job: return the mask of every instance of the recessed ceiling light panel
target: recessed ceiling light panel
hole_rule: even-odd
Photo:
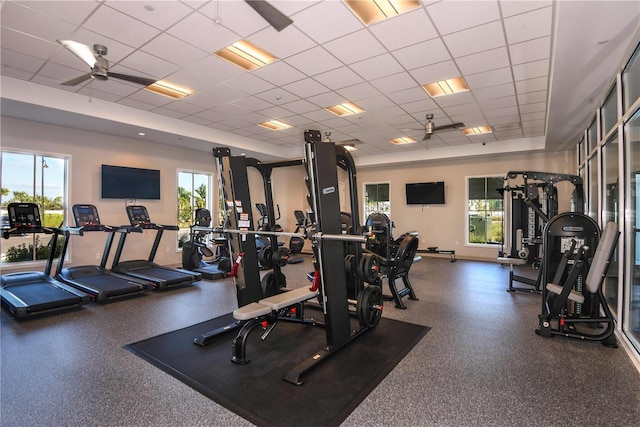
[[[402,145],[407,144],[414,143],[417,141],[413,138],[405,136],[406,137],[403,137],[395,138],[388,141],[396,145]]]
[[[351,10],[365,25],[369,25],[414,9],[421,6],[420,0],[344,0],[344,2]]]
[[[466,128],[462,130],[463,134],[466,136],[478,135],[481,134],[492,133],[492,130],[490,126],[479,126],[481,127]]]
[[[249,71],[265,66],[276,61],[276,57],[245,40],[241,40],[215,53],[215,55],[230,62],[235,65]]]
[[[290,125],[280,121],[276,120],[270,120],[270,121],[259,123],[258,125],[266,128],[272,130],[279,130],[286,129],[291,127]]]
[[[449,79],[422,85],[423,89],[432,97],[436,97],[464,92],[468,91],[469,89],[465,81],[462,77],[457,77],[455,78]]]
[[[366,111],[354,103],[348,102],[334,106],[326,107],[325,109],[339,116],[353,115]]]

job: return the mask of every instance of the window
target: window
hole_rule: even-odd
[[[65,207],[67,206],[66,193],[68,160],[63,157],[33,153],[23,153],[7,151],[2,151],[1,195],[2,228],[8,226],[8,204],[14,202],[25,202],[36,203],[39,208],[44,227],[58,227],[64,224]],[[8,263],[29,262],[47,259],[49,252],[48,243],[52,236],[39,233],[10,238],[2,243],[2,263]],[[58,239],[58,251],[63,243],[63,239]]]
[[[597,127],[595,119],[590,125],[587,131],[587,143],[588,141],[587,150],[587,156],[597,145],[598,140],[597,133]]]
[[[195,172],[179,171],[178,174],[178,225],[180,229],[178,233],[178,248],[182,248],[183,242],[189,239],[190,226],[192,225],[196,209],[201,208],[212,209],[211,198],[211,186],[212,178],[211,174],[199,173]],[[218,224],[212,224],[213,227]]]
[[[468,200],[467,210],[468,228],[467,243],[474,244],[502,244],[503,240],[503,226],[504,202],[503,195],[497,190],[503,188],[504,184],[503,177],[474,177],[467,180]]]
[[[627,193],[625,214],[626,228],[626,264],[627,270],[625,276],[626,283],[625,290],[627,297],[625,310],[627,314],[623,316],[624,322],[623,329],[637,350],[640,351],[640,218],[638,214],[640,210],[640,110],[638,110],[625,126],[625,139],[627,182]]]
[[[622,81],[624,94],[623,98],[625,111],[629,109],[640,96],[640,45],[638,45],[635,52],[622,73]]]
[[[603,137],[614,127],[618,120],[617,101],[617,97],[616,86],[614,86],[608,95],[602,107],[601,111],[601,115],[602,131]]]
[[[390,219],[390,198],[389,183],[371,183],[369,184],[365,184],[365,197],[364,216],[363,223],[366,222],[367,217],[372,213],[378,212],[386,214]]]
[[[619,178],[618,151],[619,146],[618,139],[618,132],[614,132],[605,144],[602,150],[602,179],[604,186],[602,205],[602,222],[603,228],[607,221],[613,221],[620,225],[619,216],[619,205],[620,201],[619,192]],[[618,316],[618,258],[619,258],[617,247],[608,270],[606,278],[603,284],[603,292],[610,308],[615,316]]]
[[[588,192],[587,199],[587,214],[592,218],[599,222],[600,214],[600,208],[598,194],[599,187],[598,178],[599,173],[598,171],[597,154],[595,154],[587,161],[587,182],[588,186],[587,191]]]

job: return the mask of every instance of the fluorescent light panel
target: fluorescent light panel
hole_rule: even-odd
[[[290,128],[291,126],[283,122],[276,120],[270,120],[270,121],[259,123],[258,125],[266,128],[272,130],[280,130]]]
[[[344,2],[351,10],[365,25],[369,25],[397,15],[421,6],[420,0],[344,0]]]
[[[339,116],[343,116],[356,114],[366,111],[354,103],[349,102],[333,106],[327,107],[325,109]]]
[[[145,87],[144,89],[163,95],[176,99],[182,98],[189,95],[193,94],[195,92],[193,90],[186,88],[161,80],[156,82],[153,84]]]
[[[458,93],[465,92],[469,90],[468,86],[462,77],[458,77],[450,79],[444,80],[428,84],[422,85],[423,89],[432,97],[436,97]]]
[[[396,145],[400,145],[414,143],[416,142],[416,140],[410,137],[404,136],[406,137],[393,138],[395,139],[388,140],[392,143]]]
[[[215,55],[232,63],[237,66],[249,71],[262,67],[276,61],[276,57],[245,40],[241,40],[215,53]]]
[[[462,130],[463,134],[466,136],[476,135],[488,133],[492,133],[492,130],[490,126],[479,126],[481,127],[466,128]]]

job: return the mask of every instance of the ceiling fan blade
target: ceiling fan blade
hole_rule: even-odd
[[[281,31],[293,22],[290,18],[285,15],[265,0],[244,0],[250,6],[268,22],[273,27],[278,31]]]
[[[75,78],[62,83],[60,84],[63,85],[70,86],[74,86],[87,80],[91,78],[91,73],[86,73],[88,74],[85,74]]]
[[[431,134],[427,133],[426,132],[422,140],[423,141],[430,140],[431,136]]]
[[[107,76],[131,82],[145,86],[153,85],[157,80],[152,79],[143,77],[134,76],[123,74],[111,72],[109,71]]]
[[[438,126],[434,127],[434,131],[442,130],[447,129],[458,129],[463,128],[465,127],[464,123],[458,122],[459,123],[447,124],[449,125]]]
[[[89,46],[70,40],[59,40],[57,41],[70,51],[84,62],[90,67],[94,66],[96,62],[96,58],[93,51]]]

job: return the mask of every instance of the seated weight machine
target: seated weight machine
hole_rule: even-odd
[[[573,175],[526,171],[510,171],[504,179],[505,183],[504,187],[497,190],[502,194],[508,192],[507,204],[510,220],[510,252],[500,251],[496,262],[510,266],[510,272],[508,292],[518,292],[541,293],[543,242],[542,232],[545,224],[558,213],[558,193],[557,184],[566,181],[573,185],[572,202],[572,211],[582,213],[584,208],[584,197],[583,182],[581,177]],[[536,279],[516,275],[514,271],[514,265],[529,265],[539,270]],[[523,283],[526,287],[514,286],[514,282]],[[514,185],[516,178],[521,180]]]
[[[226,277],[228,270],[220,267],[224,264],[231,265],[222,261],[229,258],[229,252],[227,246],[227,238],[222,235],[221,228],[211,227],[211,215],[209,210],[204,208],[198,208],[195,212],[194,224],[190,228],[190,236],[189,240],[184,242],[182,250],[182,267],[187,270],[194,271],[201,274],[204,279],[214,280]],[[208,246],[210,236],[217,234],[219,235],[210,239],[214,243],[213,250]],[[211,261],[204,261],[205,256]]]
[[[407,309],[402,300],[403,297],[408,296],[409,300],[418,300],[409,280],[409,270],[413,262],[422,259],[416,256],[419,241],[417,233],[407,233],[394,240],[392,233],[393,224],[385,213],[373,213],[368,216],[365,225],[365,230],[372,234],[372,238],[368,239],[366,245],[366,253],[374,254],[380,266],[380,271],[383,280],[386,275],[391,295],[384,295],[385,300],[394,300],[396,308]],[[405,288],[399,290],[396,285],[396,279],[402,279]]]
[[[613,222],[607,223],[601,236],[599,228],[593,219],[582,214],[566,213],[552,218],[545,229],[544,243],[545,249],[544,268],[545,286],[542,293],[542,309],[536,334],[545,337],[561,336],[600,342],[605,346],[617,347],[617,341],[613,334],[615,327],[614,319],[602,290],[602,285],[615,250],[619,235],[617,224]]]

